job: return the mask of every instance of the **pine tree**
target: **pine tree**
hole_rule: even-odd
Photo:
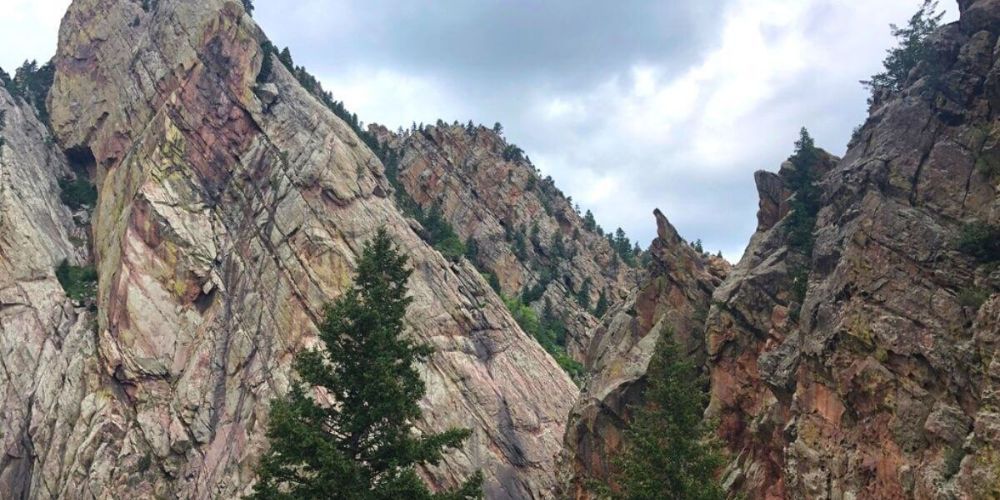
[[[279,54],[278,60],[291,72],[295,71],[293,58],[287,45]]]
[[[585,309],[589,309],[590,305],[591,280],[588,276],[583,282],[581,288],[576,295],[576,301],[581,307]]]
[[[597,225],[595,218],[592,212],[588,209],[585,213],[584,218],[584,228],[590,231],[594,231]]]
[[[609,306],[607,297],[605,291],[602,290],[600,293],[597,304],[595,307],[594,314],[597,318],[601,318],[607,311]]]
[[[893,24],[889,26],[893,36],[899,41],[899,45],[887,51],[887,55],[883,62],[884,71],[872,76],[871,80],[860,82],[871,90],[872,94],[869,103],[877,102],[880,94],[885,93],[891,95],[902,90],[911,72],[920,62],[928,59],[933,51],[928,39],[938,28],[945,12],[937,12],[938,4],[937,0],[924,0],[921,7],[910,19],[905,27],[901,28]]]
[[[723,464],[722,455],[716,442],[711,439],[711,430],[702,417],[706,401],[706,395],[694,364],[682,355],[669,332],[664,332],[658,342],[647,372],[648,385],[645,391],[645,405],[638,409],[626,431],[624,453],[616,462],[618,471],[613,475],[619,489],[616,493],[603,486],[604,493],[615,498],[633,500],[651,500],[669,498],[692,500],[713,500],[726,498],[715,474]]]
[[[336,498],[357,500],[420,499],[465,499],[481,497],[481,475],[476,475],[455,491],[431,494],[414,469],[418,465],[439,463],[445,450],[459,446],[470,434],[468,430],[453,429],[439,434],[414,435],[412,425],[422,415],[418,403],[426,389],[414,365],[429,356],[431,348],[403,337],[403,319],[409,302],[406,284],[412,272],[384,229],[380,229],[374,239],[365,245],[353,287],[329,307],[319,333],[324,348],[303,352],[296,358],[294,367],[301,381],[294,383],[288,396],[273,401],[267,434],[272,447],[258,466],[259,477],[252,498]],[[311,387],[320,387],[337,402],[331,405],[317,403],[311,395]]]

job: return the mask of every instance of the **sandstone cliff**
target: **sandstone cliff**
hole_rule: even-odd
[[[646,369],[661,335],[672,335],[686,353],[702,362],[705,358],[704,323],[713,291],[726,275],[729,267],[723,260],[703,256],[682,240],[663,214],[657,209],[655,213],[658,235],[650,247],[651,260],[642,286],[632,291],[624,302],[610,311],[595,330],[587,358],[586,367],[591,376],[569,418],[566,437],[566,454],[561,465],[564,478],[568,483],[567,497],[589,498],[588,480],[608,481],[612,458],[620,453],[622,442],[622,432],[633,406],[642,403]]]
[[[535,288],[533,306],[541,313],[546,301],[567,327],[566,350],[577,361],[584,362],[591,334],[599,319],[595,309],[602,294],[609,305],[617,303],[635,286],[634,270],[619,258],[606,239],[587,224],[571,203],[548,178],[543,179],[519,149],[493,130],[480,126],[439,124],[417,130],[392,133],[380,127],[371,127],[376,135],[389,146],[398,159],[398,185],[424,210],[438,209],[462,240],[479,249],[471,259],[478,268],[497,277],[502,292],[509,297],[521,297],[524,290]]]
[[[292,354],[312,344],[320,308],[348,285],[358,250],[378,226],[385,225],[411,258],[413,303],[407,319],[413,334],[437,349],[424,371],[428,387],[420,429],[471,428],[474,436],[440,466],[423,472],[432,485],[450,486],[481,467],[490,498],[543,498],[555,483],[553,461],[560,448],[566,414],[576,395],[576,387],[539,345],[522,332],[476,270],[465,262],[451,263],[423,242],[394,204],[382,164],[352,130],[278,63],[261,84],[256,81],[265,58],[262,34],[237,0],[75,0],[63,20],[49,105],[56,140],[91,171],[100,191],[91,233],[98,276],[96,326],[88,313],[67,303],[51,271],[62,258],[79,261],[87,257],[69,244],[71,215],[57,203],[55,181],[67,168],[31,117],[8,118],[11,132],[3,165],[4,230],[0,235],[0,289],[5,373],[2,422],[5,457],[0,464],[0,481],[31,497],[231,498],[249,490],[254,462],[263,449],[269,399],[287,389]],[[8,206],[38,194],[22,206],[26,219],[8,217]],[[11,108],[7,94],[0,94],[3,109]]]
[[[790,205],[797,195],[788,164],[778,174],[758,173],[756,178],[761,197],[760,225],[741,261],[715,293],[707,329],[712,388],[709,416],[720,418],[720,433],[731,451],[732,462],[725,476],[727,486],[752,498],[980,498],[1000,495],[1000,415],[997,411],[996,386],[1000,371],[997,349],[1000,277],[995,267],[958,250],[962,233],[975,221],[996,226],[1000,219],[997,194],[998,96],[1000,92],[1000,1],[961,1],[961,21],[944,27],[933,38],[933,54],[912,72],[904,90],[894,96],[880,96],[843,160],[816,163],[819,207],[810,251],[803,254],[793,249]]]

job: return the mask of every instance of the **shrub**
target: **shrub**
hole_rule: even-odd
[[[524,154],[523,150],[519,147],[513,144],[508,144],[504,149],[502,153],[502,158],[506,161],[520,162],[524,161]]]
[[[602,290],[599,296],[597,304],[594,310],[594,315],[599,318],[603,317],[607,311],[609,307],[608,300],[605,291]]]
[[[263,59],[262,60],[261,68],[256,78],[256,83],[264,83],[270,80],[273,69],[273,60],[275,48],[270,41],[266,40],[260,43],[260,47]]]
[[[551,304],[546,301],[542,317],[538,317],[534,310],[517,298],[501,297],[514,319],[525,332],[530,335],[550,354],[560,367],[576,381],[580,380],[584,373],[583,366],[568,356],[565,348],[566,328],[561,318],[557,317],[552,310]]]
[[[589,277],[584,280],[580,290],[576,293],[576,301],[581,307],[585,309],[589,309],[590,305],[591,280]]]
[[[502,293],[500,284],[499,280],[497,276],[494,272],[490,271],[490,272],[483,274],[484,277],[492,289],[498,294]]]
[[[958,292],[956,299],[961,306],[971,308],[978,310],[986,301],[990,295],[987,291],[976,288],[964,288]]]
[[[98,276],[96,270],[93,266],[77,266],[71,265],[64,259],[59,265],[55,272],[56,277],[63,288],[67,296],[76,301],[82,301],[93,298],[96,293],[96,288]]]
[[[962,252],[973,257],[979,261],[985,263],[995,262],[1000,260],[1000,227],[981,222],[976,222],[965,225],[960,231],[958,242],[958,249]]]
[[[985,156],[982,156],[976,160],[976,168],[977,172],[991,180],[993,180],[1000,176],[1000,161],[998,161],[994,158],[989,158]]]
[[[77,210],[84,207],[92,208],[96,203],[98,194],[94,185],[81,175],[75,178],[67,176],[59,179],[58,184],[61,190],[60,197],[63,203],[73,210]]]

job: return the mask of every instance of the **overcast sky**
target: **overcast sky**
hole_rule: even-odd
[[[921,0],[658,0],[654,1],[532,0],[257,0],[254,16],[277,45],[290,47],[297,64],[303,64],[365,122],[380,122],[393,128],[439,119],[504,124],[506,138],[522,147],[537,166],[585,209],[592,209],[606,230],[621,226],[644,246],[655,236],[652,208],[660,207],[688,240],[702,239],[707,250],[721,249],[730,260],[738,260],[755,226],[757,199],[752,174],[757,169],[775,170],[790,153],[799,128],[806,125],[821,147],[842,155],[851,132],[864,118],[866,93],[857,82],[877,71],[891,40],[888,23],[903,23],[919,6]],[[56,29],[69,0],[6,0],[0,22],[0,66],[10,71],[26,58],[48,59],[55,52]],[[956,18],[957,5],[945,0],[946,21]]]

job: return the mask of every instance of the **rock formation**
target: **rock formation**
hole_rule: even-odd
[[[89,381],[103,377],[92,360],[96,350],[92,313],[67,298],[54,273],[57,265],[64,260],[77,264],[85,263],[88,256],[72,212],[59,201],[57,180],[72,173],[61,151],[52,142],[48,130],[36,117],[32,107],[17,99],[0,84],[0,444],[4,453],[0,458],[0,490],[6,498],[27,497],[31,489],[33,480],[61,465],[65,448],[51,449],[45,445],[56,420],[69,428],[94,411],[94,396],[85,401],[84,388]],[[52,457],[50,463],[45,464],[44,456]]]
[[[689,355],[699,360],[705,360],[704,324],[713,291],[726,275],[728,267],[724,260],[703,256],[682,240],[664,215],[658,209],[655,213],[658,235],[649,249],[651,258],[647,276],[643,278],[643,286],[633,291],[628,298],[609,312],[596,330],[587,357],[586,367],[591,376],[571,414],[567,425],[566,450],[561,471],[569,485],[566,495],[573,498],[590,498],[587,482],[592,480],[607,481],[612,466],[611,460],[621,450],[623,429],[633,407],[642,401],[646,370],[660,335],[671,335]]]
[[[467,445],[421,473],[433,488],[451,487],[481,468],[488,498],[589,498],[588,480],[607,480],[632,405],[641,403],[647,365],[657,338],[671,334],[711,377],[709,409],[730,457],[722,478],[731,493],[752,498],[984,498],[1000,496],[1000,339],[1000,203],[1000,0],[959,0],[961,18],[932,36],[932,49],[897,93],[880,93],[842,160],[818,150],[807,165],[794,161],[755,176],[760,198],[757,231],[737,266],[701,255],[679,237],[662,213],[645,269],[632,269],[518,148],[489,128],[443,124],[395,133],[376,126],[365,132],[277,58],[269,42],[237,0],[74,0],[63,21],[47,110],[27,103],[0,79],[0,484],[4,498],[235,498],[251,490],[254,464],[264,449],[269,401],[287,390],[294,354],[313,345],[322,308],[349,284],[357,253],[378,227],[385,226],[412,260],[410,333],[437,351],[422,369],[428,386],[420,430],[473,429]],[[589,372],[582,394],[540,344],[523,332],[483,275],[494,275],[504,296],[529,295],[539,312],[547,302],[568,326],[567,350]],[[440,215],[474,251],[469,259],[442,256],[401,198]],[[75,294],[58,269],[93,265],[98,277],[93,297]],[[72,179],[97,184],[96,207],[75,209],[61,193]],[[601,318],[593,308],[602,294],[612,308]],[[807,197],[816,211],[802,218]]]
[[[519,297],[525,289],[542,286],[534,305],[540,312],[546,300],[567,326],[567,353],[581,363],[590,344],[590,335],[599,320],[593,311],[602,293],[610,304],[618,303],[635,285],[634,271],[617,256],[607,240],[586,225],[571,203],[549,178],[543,179],[516,145],[509,144],[499,133],[481,126],[439,124],[417,130],[392,133],[380,127],[371,127],[375,134],[391,148],[398,158],[398,183],[423,210],[438,208],[460,237],[480,249],[473,260],[480,269],[497,277],[503,293],[509,297]],[[581,294],[587,298],[581,302],[578,298]],[[519,251],[517,241],[524,245]]]
[[[350,128],[278,63],[261,83],[256,81],[266,57],[263,35],[237,0],[74,0],[62,22],[49,105],[55,140],[90,169],[99,191],[91,233],[98,278],[96,319],[67,302],[51,272],[61,258],[82,261],[87,255],[70,244],[72,216],[59,203],[54,182],[67,168],[40,125],[2,93],[3,108],[10,110],[4,164],[0,296],[5,370],[2,422],[5,457],[0,464],[0,480],[21,495],[39,498],[124,497],[232,498],[249,491],[256,459],[264,448],[268,402],[287,388],[293,354],[313,344],[322,307],[350,283],[353,262],[365,239],[383,224],[411,258],[413,303],[407,317],[412,334],[436,348],[424,371],[428,389],[420,429],[471,428],[474,433],[465,447],[423,473],[433,487],[450,486],[482,468],[490,498],[544,498],[555,483],[553,461],[561,446],[565,416],[577,393],[575,386],[538,344],[522,332],[476,270],[466,262],[450,263],[417,236],[413,222],[399,214],[381,163]]]
[[[983,498],[1000,493],[1000,423],[995,390],[1000,371],[997,349],[1000,277],[994,265],[983,265],[956,248],[964,225],[977,221],[994,225],[1000,222],[996,192],[998,76],[1000,72],[1000,2],[984,0],[961,2],[961,21],[943,27],[933,36],[933,54],[912,72],[904,90],[893,96],[877,96],[868,119],[842,160],[816,164],[820,202],[811,254],[797,255],[789,241],[789,202],[795,198],[788,164],[778,174],[758,173],[756,178],[761,197],[760,225],[740,263],[716,291],[708,322],[708,350],[712,381],[712,400],[708,415],[717,418],[733,460],[724,478],[730,489],[758,498]]]

